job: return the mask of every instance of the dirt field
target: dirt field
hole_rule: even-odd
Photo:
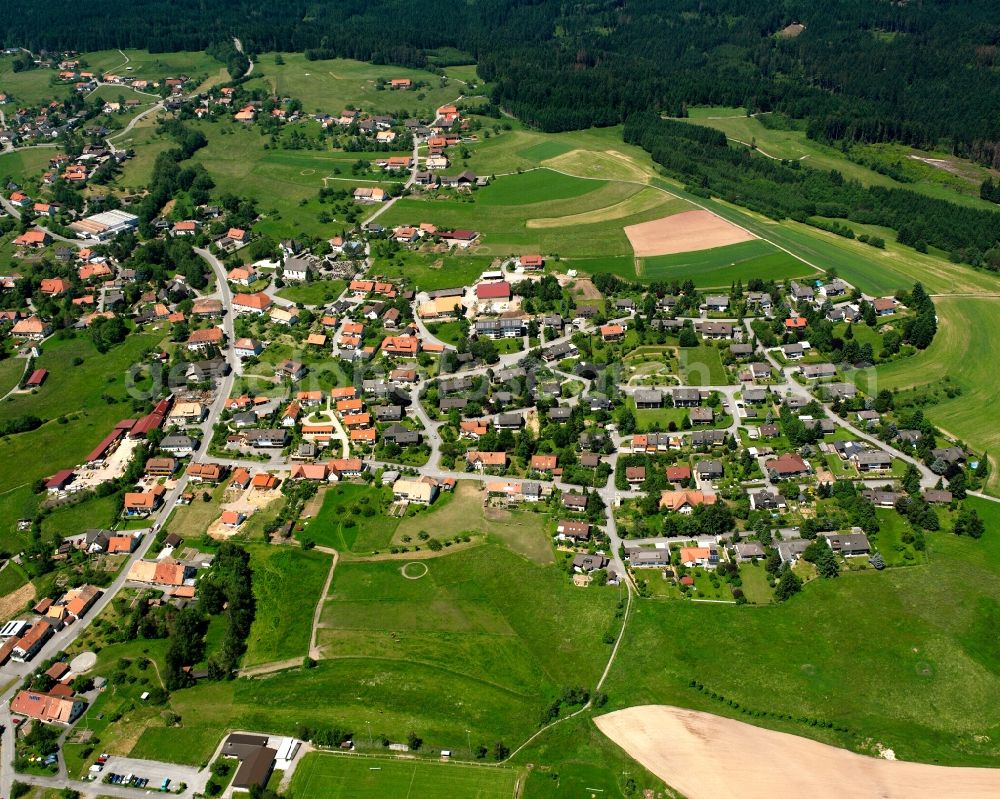
[[[35,586],[29,582],[7,595],[0,597],[0,620],[6,621],[12,618],[23,610],[29,600],[33,600],[36,595]]]
[[[793,735],[758,728],[748,724],[705,713],[664,706],[638,706],[595,718],[596,726],[635,759],[689,799],[714,799],[737,796],[741,799],[772,799],[776,797],[809,797],[813,799],[915,799],[945,796],[967,799],[994,799],[1000,795],[1000,769],[955,768],[871,758]]]
[[[641,257],[698,251],[747,241],[756,238],[752,234],[705,210],[692,210],[651,221],[625,227],[624,230],[632,246],[636,256]]]

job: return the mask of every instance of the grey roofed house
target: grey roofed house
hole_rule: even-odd
[[[315,443],[311,441],[302,441],[298,446],[294,457],[298,459],[310,459],[315,458],[317,449]]]
[[[784,499],[778,494],[765,490],[759,490],[749,494],[751,509],[757,510],[760,509],[772,510],[784,506]]]
[[[959,447],[952,446],[944,448],[938,448],[932,449],[931,454],[934,459],[939,459],[947,463],[959,463],[964,462],[967,458],[966,453]]]
[[[755,404],[763,403],[767,401],[769,392],[766,388],[748,388],[743,391],[743,399],[746,403]]]
[[[547,327],[561,329],[565,324],[563,319],[561,316],[553,314],[547,314],[543,316],[542,324]]]
[[[503,369],[494,373],[493,381],[497,383],[505,383],[511,380],[519,380],[524,379],[527,375],[526,369],[522,367],[512,367]]]
[[[388,397],[391,391],[392,387],[387,381],[380,379],[365,379],[362,384],[362,390],[364,394],[372,394],[380,398]]]
[[[796,301],[803,300],[811,300],[814,296],[814,291],[809,285],[802,285],[795,281],[791,281],[790,294]]]
[[[890,455],[880,450],[868,450],[859,453],[853,457],[859,470],[863,471],[876,470],[883,470],[891,468],[892,460]]]
[[[616,309],[621,310],[633,310],[636,308],[636,304],[634,300],[630,298],[622,298],[616,300],[615,305]]]
[[[586,509],[587,499],[586,495],[564,492],[561,497],[563,506],[575,510],[579,510],[581,511]]]
[[[427,292],[428,297],[432,299],[464,296],[465,292],[465,287],[458,287],[456,288],[446,288]]]
[[[669,565],[670,561],[670,552],[666,549],[654,549],[633,547],[635,548],[627,548],[625,554],[633,568],[639,568],[656,567]]]
[[[733,325],[730,323],[714,322],[699,322],[696,326],[698,333],[707,338],[731,338],[733,333]]]
[[[547,381],[537,386],[535,390],[535,395],[538,396],[559,397],[561,394],[561,384],[557,381]]]
[[[252,753],[256,749],[267,746],[268,738],[266,735],[257,735],[241,733],[231,733],[227,738],[222,748],[221,755],[227,757],[232,757],[243,759]]]
[[[201,382],[212,379],[217,379],[225,376],[229,374],[231,368],[225,358],[217,357],[209,360],[191,363],[187,370],[187,380],[194,382]]]
[[[803,357],[805,349],[801,343],[792,343],[781,346],[781,350],[785,358],[790,359],[795,359]]]
[[[238,429],[255,426],[258,421],[258,417],[254,411],[245,411],[234,414],[231,419],[232,424]]]
[[[798,410],[803,408],[809,404],[809,400],[803,397],[797,396],[789,396],[784,399],[783,404],[791,410]]]
[[[603,396],[591,395],[589,398],[589,407],[591,411],[607,411],[611,409],[611,402],[609,398]]]
[[[542,494],[542,488],[541,483],[530,481],[522,484],[522,496],[528,498],[539,499]]]
[[[495,391],[492,396],[492,402],[494,406],[499,405],[505,405],[511,403],[513,400],[513,394],[509,391]]]
[[[833,433],[836,429],[836,425],[830,418],[814,419],[800,419],[805,427],[810,430],[819,429],[821,433],[826,434]]]
[[[771,377],[772,369],[771,365],[769,363],[759,362],[755,362],[748,365],[749,372],[754,379],[766,379]]]
[[[572,565],[575,571],[586,573],[607,567],[609,561],[604,555],[598,554],[578,554],[573,558]]]
[[[887,491],[870,489],[866,489],[861,492],[861,496],[877,506],[886,508],[893,507],[900,495],[893,491]]]
[[[399,424],[394,424],[384,430],[382,434],[382,438],[400,445],[405,445],[418,444],[420,441],[420,432],[409,429]]]
[[[697,475],[703,479],[715,479],[723,476],[724,470],[722,462],[719,459],[699,460],[696,465]]]
[[[791,539],[793,540],[779,542],[776,547],[779,553],[782,563],[791,563],[797,561],[805,550],[809,545],[811,541],[804,539]]]
[[[714,409],[706,407],[691,407],[688,412],[689,419],[692,424],[711,424],[714,420]]]
[[[705,299],[705,304],[711,309],[715,308],[720,309],[724,309],[728,308],[729,302],[729,297],[725,295],[708,295]]]
[[[692,446],[701,446],[721,444],[725,442],[727,435],[726,430],[700,430],[691,432],[690,440]]]
[[[159,448],[173,453],[188,452],[197,449],[198,444],[198,440],[189,436],[181,434],[167,435],[160,441]]]
[[[454,409],[463,410],[468,404],[468,399],[461,397],[444,397],[439,400],[439,410],[444,411],[449,411]]]
[[[601,460],[599,454],[590,452],[585,452],[580,454],[580,465],[586,468],[595,468],[599,466]]]
[[[676,406],[693,406],[700,405],[701,401],[701,393],[699,389],[693,388],[675,388],[672,393],[673,401]]]
[[[824,533],[823,536],[834,551],[846,556],[852,556],[868,554],[871,550],[869,541],[866,535],[862,532],[854,532],[845,534],[837,533]]]
[[[498,429],[519,429],[523,424],[523,417],[517,413],[503,413],[497,415],[494,419],[494,426]]]
[[[376,420],[381,422],[394,421],[400,421],[403,417],[403,408],[399,405],[381,405],[374,408],[374,412]]]
[[[734,343],[729,346],[730,353],[735,357],[745,357],[751,355],[753,352],[753,345],[746,343]]]
[[[838,382],[836,383],[825,384],[821,386],[821,392],[826,399],[834,399],[838,398],[845,399],[853,398],[857,392],[856,386],[851,383]]]
[[[653,328],[673,331],[683,328],[683,320],[679,319],[668,319],[654,318],[651,323]]]
[[[576,354],[577,350],[573,343],[566,341],[547,348],[542,351],[542,356],[544,360],[549,361],[558,360],[564,358],[571,357]]]
[[[634,400],[637,408],[654,408],[663,406],[663,391],[652,389],[639,389],[634,394]]]
[[[443,393],[455,393],[457,392],[471,390],[473,386],[472,378],[467,376],[463,376],[440,381],[439,391]]]
[[[251,429],[246,431],[244,435],[247,443],[256,448],[280,448],[285,446],[288,442],[288,431],[284,428],[276,429]]]
[[[552,407],[548,412],[548,419],[555,421],[568,421],[572,416],[572,408],[565,406]]]
[[[800,368],[800,372],[802,376],[808,379],[813,379],[827,377],[833,377],[836,373],[836,367],[830,363],[821,363],[817,364],[803,364]]]
[[[746,541],[734,544],[734,549],[738,558],[743,561],[748,561],[757,558],[763,558],[766,554],[761,544],[755,541]]]
[[[926,502],[933,504],[946,504],[951,502],[953,498],[952,492],[940,489],[928,489],[923,492],[923,497]]]

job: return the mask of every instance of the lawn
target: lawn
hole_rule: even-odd
[[[405,518],[397,526],[393,542],[400,545],[408,545],[402,538],[409,535],[413,543],[419,543],[419,534],[424,531],[442,539],[449,538],[460,533],[484,533],[518,553],[541,565],[554,563],[551,543],[545,528],[545,516],[527,511],[509,511],[493,508],[486,510],[483,506],[483,494],[477,481],[462,481],[456,486],[453,496],[442,497],[428,512]]]
[[[643,280],[652,281],[684,280],[692,279],[698,287],[729,287],[734,281],[741,280],[745,283],[750,279],[773,280],[779,283],[786,279],[803,277],[817,274],[817,270],[785,252],[762,240],[754,240],[737,244],[686,253],[648,257],[640,259],[638,273]]]
[[[856,749],[868,738],[892,747],[900,759],[954,764],[992,765],[1000,753],[1000,725],[993,709],[1000,691],[1000,669],[995,632],[1000,606],[1000,536],[988,534],[979,542],[936,532],[927,535],[929,565],[891,570],[854,572],[832,580],[815,580],[787,604],[761,609],[674,602],[638,604],[607,688],[613,706],[665,703],[705,710]],[[990,530],[998,529],[1000,507],[984,501],[972,502]],[[825,720],[850,731],[846,733],[794,721],[802,717]],[[692,678],[725,698],[721,703],[689,687]],[[731,700],[756,713],[749,719],[727,703]],[[792,716],[793,721],[758,715],[756,711]]]
[[[672,421],[675,425],[679,430],[688,413],[685,408],[670,408],[634,409],[638,432],[646,432],[651,430],[666,431]],[[629,402],[631,408],[634,404],[630,397]]]
[[[428,329],[435,337],[448,344],[456,345],[464,339],[462,322],[458,320],[428,325]]]
[[[321,546],[332,547],[341,552],[368,552],[386,548],[392,540],[398,520],[387,517],[384,512],[392,501],[392,489],[351,483],[339,483],[325,489],[322,505],[315,518],[308,522],[299,537]]]
[[[18,385],[24,371],[26,363],[24,359],[12,357],[7,357],[0,361],[0,397]]]
[[[197,487],[194,494],[194,498],[189,505],[177,505],[171,513],[164,526],[169,532],[174,533],[186,539],[199,538],[205,534],[210,524],[221,516],[221,504],[226,491],[225,483],[215,486]],[[210,500],[206,502],[203,497],[206,493],[210,496]]]
[[[277,295],[292,302],[308,305],[322,305],[337,300],[346,286],[346,282],[342,280],[323,280],[292,285],[287,285],[277,291]]]
[[[546,169],[536,169],[522,174],[499,177],[485,189],[477,194],[477,201],[482,204],[503,206],[512,205],[522,205],[581,196],[600,188],[600,182],[577,178],[550,171]]]
[[[77,534],[86,529],[95,527],[108,529],[118,521],[120,506],[120,497],[116,494],[104,497],[93,497],[85,501],[53,510],[42,521],[42,531],[44,536],[55,535],[62,537]]]
[[[385,758],[365,759],[333,754],[310,753],[297,765],[289,794],[294,799],[379,799],[385,797],[420,797],[424,799],[513,799],[519,774],[518,769],[423,761],[408,761]]]
[[[418,289],[424,291],[431,291],[446,288],[454,288],[468,285],[475,281],[485,271],[489,271],[493,258],[479,256],[445,255],[434,253],[425,253],[401,250],[389,260],[379,257],[373,257],[372,273],[389,278],[403,277]]]
[[[33,181],[37,184],[44,170],[48,168],[49,160],[60,152],[57,148],[42,147],[13,151],[0,154],[0,178],[8,178],[23,186],[29,181]]]
[[[940,297],[935,300],[939,321],[938,331],[930,347],[914,356],[878,367],[875,372],[876,383],[861,386],[872,395],[883,389],[901,390],[915,389],[925,394],[942,387],[944,380],[962,392],[950,399],[942,393],[922,408],[927,417],[942,429],[962,439],[979,453],[990,451],[994,463],[987,488],[994,493],[1000,492],[1000,469],[996,468],[996,457],[1000,450],[1000,427],[984,421],[1000,419],[1000,398],[996,390],[995,364],[1000,356],[1000,299],[993,297]]]
[[[722,363],[719,349],[706,343],[694,348],[682,348],[678,350],[678,359],[682,377],[684,384],[693,386],[724,385],[730,382],[725,369]]]
[[[15,591],[25,585],[28,581],[28,577],[20,567],[12,561],[7,561],[6,565],[0,570],[0,596],[5,596]]]
[[[145,50],[127,49],[123,51],[113,49],[109,50],[88,52],[81,55],[81,60],[91,71],[108,72],[133,78],[140,78],[157,81],[164,78],[185,76],[198,79],[218,73],[223,64],[202,51],[187,51],[151,53]]]
[[[242,662],[244,667],[307,655],[311,636],[313,613],[320,599],[331,561],[329,554],[295,548],[264,545],[250,545],[254,595],[256,599],[256,615],[247,642],[247,650]]]
[[[52,86],[50,81],[58,75],[57,70],[33,69],[14,73],[13,66],[14,56],[2,55],[0,59],[0,91],[11,95],[11,104],[6,109],[16,108],[20,105],[38,105],[47,100],[67,98],[71,92],[71,84]]]

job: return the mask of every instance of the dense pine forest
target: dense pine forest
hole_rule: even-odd
[[[441,0],[290,0],[279,4],[250,0],[93,0],[84,4],[62,0],[5,0],[0,35],[7,46],[87,50],[140,46],[156,51],[212,48],[236,34],[250,51],[305,51],[317,57],[340,56],[421,67],[435,48],[450,47],[466,52],[479,63],[481,76],[495,84],[493,100],[529,123],[550,131],[620,123],[637,110],[659,110],[682,116],[688,104],[744,105],[753,110],[776,110],[807,121],[810,136],[826,140],[899,141],[917,146],[950,145],[956,153],[1000,167],[1000,6],[993,0],[924,0],[906,3],[875,0],[598,0],[574,5],[548,0],[471,0],[465,4]]]

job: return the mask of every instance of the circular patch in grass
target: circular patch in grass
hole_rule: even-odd
[[[935,673],[933,665],[925,661],[920,661],[916,666],[916,672],[919,676],[926,677],[933,677]]]
[[[96,665],[97,659],[97,654],[91,651],[86,651],[75,657],[71,662],[70,667],[71,671],[77,674],[81,674],[90,671]]]
[[[309,176],[315,174],[316,170],[314,169],[308,168],[300,171],[300,175],[305,176]]]
[[[420,579],[428,573],[429,569],[425,563],[417,561],[415,562],[410,562],[403,565],[400,570],[403,577],[412,580]],[[411,567],[416,567],[416,570],[412,570]]]

